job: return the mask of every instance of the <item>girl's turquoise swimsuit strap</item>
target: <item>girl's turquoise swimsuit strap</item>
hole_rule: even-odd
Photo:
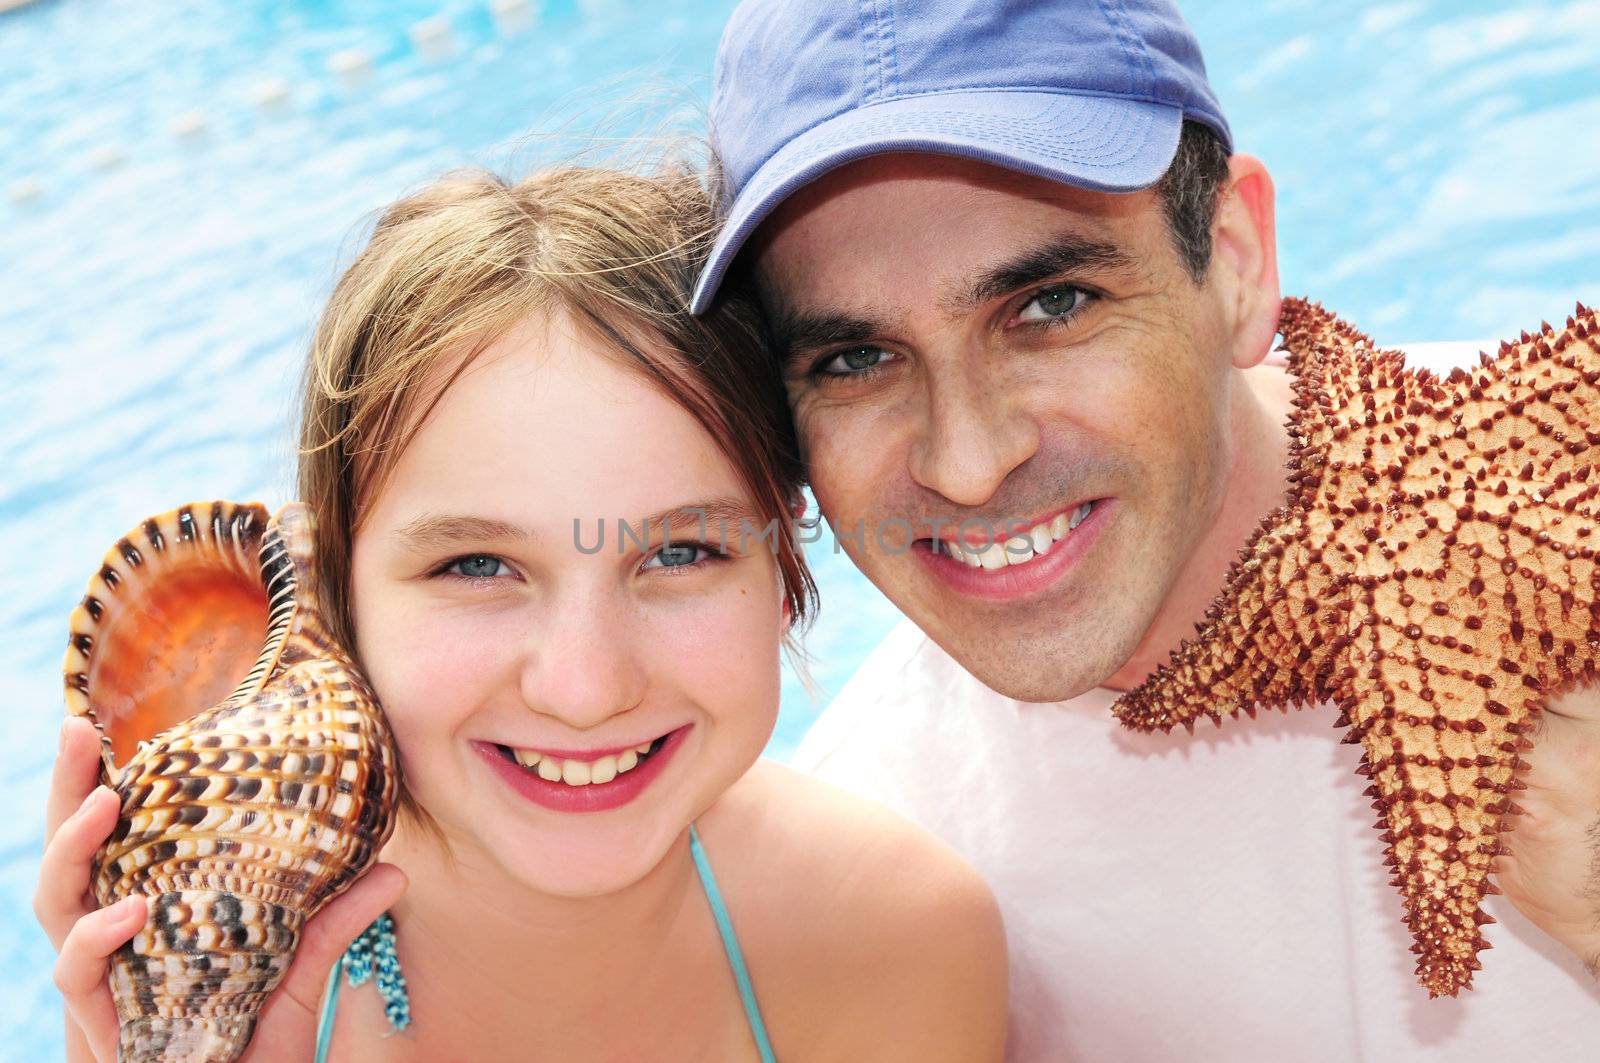
[[[315,1062],[326,1063],[340,991],[341,971],[353,987],[374,979],[391,1028],[403,1031],[411,1021],[406,985],[396,954],[393,921],[386,912],[358,937],[334,966],[324,994],[317,1033]],[[741,998],[742,1005],[762,1063],[775,1063],[775,1057],[741,950],[730,917],[695,826],[689,826],[691,857],[709,904]]]
[[[775,1063],[775,1058],[744,959],[731,920],[695,827],[691,824],[689,831],[691,853],[735,979],[750,1029],[755,1041],[762,1063]]]

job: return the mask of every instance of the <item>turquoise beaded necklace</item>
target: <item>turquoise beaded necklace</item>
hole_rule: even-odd
[[[411,1022],[410,1008],[406,982],[398,961],[393,921],[389,913],[384,913],[353,941],[342,958],[341,964],[350,987],[358,987],[374,979],[387,1018],[393,1029],[404,1030]]]
[[[346,980],[354,988],[374,980],[388,1022],[393,1030],[405,1030],[412,1022],[407,985],[397,957],[393,920],[388,913],[383,913],[356,938],[333,966],[325,992],[320,1012],[315,1057],[317,1063],[324,1063],[331,1040],[341,983]]]

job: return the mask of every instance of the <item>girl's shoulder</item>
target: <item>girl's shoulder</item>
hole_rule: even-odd
[[[989,890],[972,866],[943,840],[877,801],[850,792],[779,763],[762,759],[701,818],[702,834],[724,835],[726,844],[737,845],[740,873],[776,877],[780,867],[792,872],[804,870],[813,883],[835,874],[856,878],[873,871],[873,880],[904,902],[908,888],[950,900],[990,898]],[[858,882],[855,890],[857,906],[868,903],[875,893]]]
[[[699,820],[703,841],[731,912],[775,1043],[816,1059],[895,1042],[908,1060],[998,1058],[1004,1031],[1006,976],[1004,936],[993,894],[971,866],[944,842],[886,807],[773,762],[761,761]]]

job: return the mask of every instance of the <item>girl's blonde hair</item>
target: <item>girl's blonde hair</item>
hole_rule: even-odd
[[[316,331],[304,381],[298,493],[315,511],[320,596],[331,626],[347,647],[355,647],[350,606],[351,544],[365,506],[380,490],[413,435],[446,389],[482,350],[527,316],[564,311],[576,325],[651,379],[698,420],[739,474],[764,520],[776,522],[775,550],[785,598],[797,627],[815,609],[816,589],[794,539],[791,517],[802,487],[802,469],[780,375],[751,291],[726,287],[715,309],[700,318],[687,313],[690,292],[714,226],[712,206],[700,180],[685,167],[640,174],[584,166],[544,170],[512,185],[488,173],[453,174],[392,205],[333,292]],[[441,383],[440,366],[452,367]]]

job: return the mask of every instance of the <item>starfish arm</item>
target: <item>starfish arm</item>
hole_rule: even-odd
[[[1362,677],[1339,692],[1341,706],[1365,752],[1359,773],[1372,779],[1368,789],[1384,844],[1384,863],[1392,869],[1404,908],[1404,918],[1413,935],[1418,980],[1433,995],[1453,995],[1470,986],[1480,950],[1487,948],[1480,927],[1493,921],[1481,908],[1482,897],[1494,890],[1488,879],[1501,844],[1502,818],[1514,810],[1510,795],[1520,784],[1516,779],[1535,707],[1518,677],[1500,673],[1486,692],[1473,672],[1436,666],[1399,648],[1384,660],[1379,678]],[[1484,715],[1480,707],[1485,692],[1507,699],[1504,716]]]
[[[1252,717],[1259,707],[1294,707],[1313,699],[1312,682],[1317,663],[1305,630],[1311,616],[1304,608],[1285,607],[1301,584],[1290,575],[1304,563],[1293,521],[1280,512],[1268,518],[1231,570],[1227,586],[1210,609],[1195,638],[1184,643],[1169,662],[1118,701],[1113,710],[1124,725],[1139,731],[1167,731],[1179,724],[1192,732],[1195,720],[1205,715],[1220,725],[1222,718],[1244,712]]]
[[[1413,934],[1417,981],[1433,996],[1452,995],[1471,986],[1474,971],[1482,968],[1476,953],[1489,947],[1480,928],[1495,921],[1480,908],[1484,895],[1494,891],[1488,878],[1500,846],[1500,817],[1510,806],[1507,782],[1491,782],[1492,777],[1510,774],[1503,758],[1481,768],[1470,753],[1455,761],[1446,755],[1394,764],[1392,753],[1377,753],[1369,742],[1363,767],[1375,780],[1369,789],[1385,848],[1383,861],[1394,872],[1391,884],[1400,890],[1405,922]],[[1402,725],[1391,736],[1399,745],[1430,744],[1436,737],[1428,725]]]
[[[1530,445],[1505,454],[1506,473],[1528,471],[1527,479],[1545,486],[1547,496],[1567,508],[1593,512],[1596,497],[1600,492],[1600,477],[1590,477],[1595,461],[1594,447],[1600,444],[1600,424],[1595,418],[1600,411],[1600,315],[1580,304],[1560,332],[1545,322],[1537,333],[1522,332],[1517,342],[1502,342],[1496,355],[1481,354],[1482,368],[1467,378],[1464,389],[1467,399],[1492,404],[1503,419],[1492,441],[1518,439]]]

